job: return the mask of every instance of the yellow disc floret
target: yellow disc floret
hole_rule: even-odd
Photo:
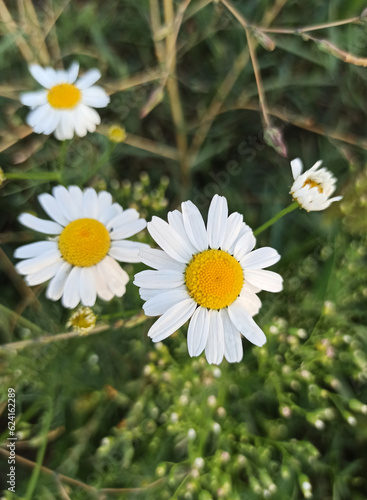
[[[319,193],[323,193],[323,189],[321,185],[317,182],[311,179],[307,179],[304,183],[302,187],[308,186],[311,190],[311,188],[317,187]]]
[[[81,98],[81,91],[74,85],[67,83],[64,83],[53,86],[48,92],[47,97],[49,103],[53,108],[60,109],[72,109],[80,102]]]
[[[81,267],[89,267],[94,265],[101,261],[108,253],[110,246],[110,236],[108,231],[102,223],[94,219],[86,218],[82,218],[74,221],[68,224],[61,233],[58,244],[62,256],[66,261],[74,266]]]
[[[186,286],[192,298],[201,306],[211,309],[220,309],[228,306],[233,303],[240,293],[244,282],[243,270],[239,262],[233,256],[222,250],[210,249],[193,256],[186,269],[185,276]]]

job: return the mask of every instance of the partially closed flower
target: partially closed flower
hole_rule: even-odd
[[[329,207],[331,203],[341,200],[342,196],[331,198],[329,197],[335,192],[336,178],[325,168],[318,169],[323,164],[321,160],[315,163],[310,169],[303,173],[303,162],[298,158],[291,161],[291,165],[294,182],[291,188],[290,193],[299,204],[303,208],[307,211],[318,211],[323,210]]]
[[[113,203],[111,194],[105,191],[97,192],[92,188],[88,188],[83,191],[78,186],[55,186],[52,195],[45,193],[38,197],[40,204],[52,220],[44,220],[27,213],[20,214],[19,221],[24,225],[38,232],[55,236],[50,239],[25,245],[16,250],[14,256],[23,260],[16,265],[16,270],[21,274],[26,276],[26,282],[30,287],[50,280],[45,297],[55,301],[62,298],[63,307],[74,308],[81,302],[85,306],[93,306],[97,296],[106,301],[110,300],[115,296],[120,297],[124,295],[129,277],[116,261],[129,262],[140,262],[139,249],[149,246],[145,244],[126,240],[146,227],[146,221],[139,218],[139,213],[134,209],[123,210],[119,204]]]
[[[89,132],[94,132],[101,120],[99,114],[92,108],[101,108],[106,107],[110,99],[103,88],[93,84],[102,77],[98,69],[90,69],[81,77],[77,79],[79,70],[79,63],[73,63],[68,70],[55,70],[49,67],[43,68],[35,64],[29,66],[30,72],[36,81],[46,89],[23,94],[20,99],[23,104],[29,106],[32,110],[27,117],[27,123],[33,128],[34,132],[47,135],[53,133],[58,140],[73,139],[74,133],[82,138]]]
[[[204,349],[208,363],[220,364],[224,355],[229,362],[241,361],[243,354],[241,334],[256,345],[261,346],[266,342],[265,335],[252,318],[260,310],[261,302],[256,293],[262,290],[278,292],[282,289],[282,278],[278,274],[263,269],[275,264],[280,257],[276,250],[269,248],[254,249],[256,241],[252,231],[243,221],[243,216],[236,212],[228,216],[228,208],[226,198],[215,195],[211,203],[206,227],[198,208],[190,201],[182,203],[182,213],[177,210],[168,213],[168,223],[155,216],[148,225],[149,232],[162,249],[144,249],[140,251],[141,260],[155,270],[142,271],[135,276],[134,283],[141,288],[140,294],[145,303],[143,307],[147,316],[161,316],[150,329],[148,334],[155,343],[168,337],[190,319],[187,342],[190,356],[199,356]]]

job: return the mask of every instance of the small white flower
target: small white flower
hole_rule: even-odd
[[[20,214],[19,221],[25,226],[41,233],[56,236],[50,240],[36,242],[20,247],[15,251],[14,256],[23,260],[15,266],[18,273],[26,276],[25,281],[30,287],[50,280],[46,293],[46,298],[57,301],[62,297],[63,307],[74,308],[81,302],[84,306],[94,306],[97,295],[106,302],[115,296],[122,297],[126,290],[125,286],[129,280],[127,273],[119,266],[116,260],[129,263],[140,262],[139,250],[149,246],[145,244],[126,240],[146,227],[146,221],[139,218],[139,213],[134,209],[123,210],[119,204],[113,203],[111,194],[105,191],[97,192],[92,188],[88,188],[83,191],[77,186],[64,187],[60,185],[53,188],[52,195],[45,193],[39,195],[38,199],[44,210],[53,220],[42,220],[28,213]]]
[[[182,213],[177,210],[168,213],[168,223],[155,216],[148,225],[148,231],[163,250],[144,249],[140,252],[141,260],[155,270],[142,271],[135,276],[134,284],[140,287],[140,297],[147,302],[143,306],[146,316],[161,316],[150,329],[148,334],[154,342],[162,341],[172,334],[191,318],[188,329],[188,350],[190,356],[199,356],[203,350],[209,363],[220,364],[224,356],[230,362],[239,362],[243,356],[241,334],[257,346],[262,346],[266,341],[265,335],[252,318],[260,310],[261,302],[256,294],[261,290],[276,292],[282,291],[282,279],[280,275],[263,269],[276,263],[280,257],[277,251],[268,247],[254,250],[256,240],[251,229],[243,221],[243,216],[235,212],[228,216],[228,207],[226,198],[215,195],[211,203],[206,226],[198,209],[190,200],[181,204]]]
[[[93,84],[102,77],[99,69],[91,69],[78,79],[79,65],[75,61],[68,70],[56,70],[50,67],[43,68],[35,64],[29,65],[29,70],[35,80],[43,86],[45,90],[24,93],[20,99],[23,105],[29,106],[32,110],[28,115],[26,120],[36,133],[49,135],[53,133],[58,140],[73,139],[74,133],[82,138],[89,132],[94,132],[101,120],[99,114],[92,108],[102,108],[107,106],[110,99],[103,88]]]
[[[294,182],[291,188],[290,193],[299,204],[303,208],[307,211],[319,211],[328,208],[332,202],[341,200],[343,196],[339,196],[332,198],[328,198],[334,193],[336,181],[335,177],[325,168],[318,169],[322,163],[321,159],[313,165],[310,169],[303,173],[303,162],[298,158],[291,161],[291,166]]]

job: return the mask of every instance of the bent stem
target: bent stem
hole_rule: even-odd
[[[272,218],[258,228],[253,232],[254,236],[256,236],[272,225],[285,215],[293,211],[297,208],[299,207],[299,205],[297,201],[293,201],[290,205],[282,210]]]

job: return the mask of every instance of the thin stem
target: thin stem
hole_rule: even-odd
[[[52,405],[49,405],[47,414],[45,420],[42,435],[43,433],[43,440],[42,444],[39,449],[37,454],[36,465],[32,473],[25,496],[25,500],[31,500],[35,489],[37,485],[38,479],[40,474],[43,461],[48,441],[47,437],[49,429],[51,424],[52,418]]]
[[[24,172],[7,172],[3,174],[5,175],[6,179],[27,180],[50,180],[61,181],[61,172],[36,172],[32,173]]]
[[[293,211],[299,207],[298,201],[294,201],[294,202],[284,209],[282,210],[277,214],[269,220],[254,231],[254,236],[256,236],[272,225],[285,215]]]
[[[361,21],[361,18],[358,16],[355,17],[333,22],[309,26],[301,28],[290,29],[282,28],[269,28],[255,27],[264,32],[270,33],[289,34],[296,34],[323,29],[354,23]]]

